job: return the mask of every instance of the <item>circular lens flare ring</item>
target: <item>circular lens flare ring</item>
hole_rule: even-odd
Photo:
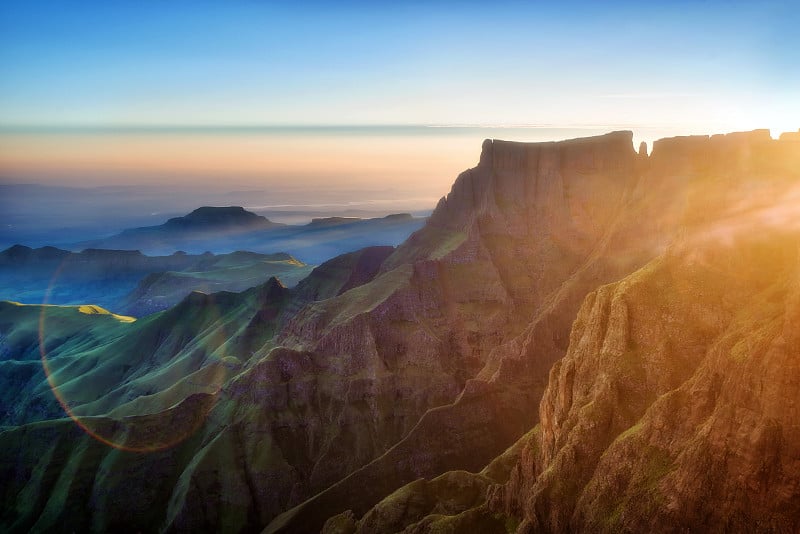
[[[44,296],[38,326],[39,349],[41,364],[51,391],[66,415],[84,432],[97,441],[115,449],[137,453],[151,453],[171,448],[179,444],[195,433],[205,422],[218,397],[224,378],[225,372],[212,373],[216,383],[203,385],[205,390],[210,388],[212,392],[202,391],[189,394],[177,403],[164,410],[151,414],[114,418],[106,415],[96,416],[82,416],[75,413],[69,400],[64,395],[57,381],[49,360],[46,344],[46,318],[50,298],[57,281],[68,260],[64,259],[53,273]],[[214,314],[214,319],[220,319],[219,309],[213,304],[208,307]]]

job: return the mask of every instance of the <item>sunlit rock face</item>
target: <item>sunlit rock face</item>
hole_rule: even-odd
[[[639,289],[653,275],[654,292],[637,291],[638,305],[634,308],[616,294],[631,289],[631,280],[589,292],[569,338],[568,357],[554,365],[539,413],[542,422],[522,440],[521,458],[508,484],[489,491],[489,504],[452,510],[446,521],[435,515],[416,523],[410,530],[426,532],[457,524],[501,532],[521,522],[523,531],[617,530],[678,530],[700,525],[716,528],[796,531],[797,488],[792,486],[795,469],[771,470],[769,480],[761,477],[759,490],[749,482],[738,482],[749,469],[759,473],[758,460],[734,474],[726,467],[732,453],[755,459],[747,432],[759,434],[762,426],[792,429],[792,409],[773,427],[769,414],[749,419],[745,433],[731,420],[725,446],[713,464],[717,474],[697,477],[711,465],[709,456],[694,460],[681,476],[695,480],[668,491],[671,505],[656,516],[650,511],[663,503],[648,484],[670,485],[660,477],[674,468],[671,458],[630,440],[623,453],[609,454],[609,443],[631,436],[653,400],[690,383],[714,340],[740,328],[731,310],[755,311],[760,305],[754,297],[776,279],[778,295],[791,277],[797,248],[795,195],[800,159],[797,145],[756,132],[733,135],[670,140],[655,145],[662,154],[659,164],[641,157],[637,163],[639,176],[614,246],[607,249],[628,258],[631,250],[664,256],[633,276]],[[479,376],[508,386],[536,374],[534,364],[557,337],[541,315],[533,319],[524,334],[497,349]],[[797,397],[792,352],[773,360],[774,372],[786,365],[791,370],[786,381],[759,380],[760,389],[748,388],[749,403]],[[721,362],[715,380],[738,383],[752,371]],[[773,465],[792,465],[799,449],[796,439]],[[633,477],[630,490],[602,482],[604,475]],[[767,503],[768,497],[744,497],[769,487],[779,487],[783,497]],[[692,440],[703,450],[705,433],[696,427],[672,451]],[[495,207],[461,193],[440,203],[440,208],[459,197],[492,212]],[[692,154],[670,164],[662,149],[671,142],[676,153]],[[352,528],[363,528],[377,512],[377,508],[362,516],[354,514]],[[670,406],[670,418],[686,426],[685,407]],[[707,501],[701,488],[715,478],[714,487],[725,487]],[[587,334],[586,316],[593,313],[594,338]],[[727,406],[730,411],[730,395],[710,406]],[[753,377],[768,376],[770,370],[752,370]],[[631,341],[633,320],[641,341]],[[600,457],[603,470],[590,480]],[[715,508],[714,498],[726,500],[726,506]],[[507,519],[499,526],[492,522],[499,514]],[[660,439],[676,439],[671,428]],[[443,493],[440,506],[446,507],[448,497]],[[695,399],[683,398],[688,407]],[[684,505],[692,509],[682,515]]]
[[[376,248],[332,259],[291,290],[274,281],[243,294],[193,298],[114,339],[115,347],[134,345],[158,351],[158,361],[138,355],[147,371],[122,375],[121,392],[146,395],[147,401],[126,400],[148,413],[186,409],[173,385],[178,378],[162,369],[187,368],[197,373],[210,364],[223,372],[213,406],[196,434],[161,455],[152,468],[167,489],[123,493],[124,478],[78,479],[68,492],[52,477],[9,476],[8,503],[31,491],[44,496],[31,506],[5,510],[1,524],[27,530],[48,505],[48,526],[78,509],[100,530],[112,524],[108,499],[90,510],[83,495],[113,489],[113,521],[124,521],[126,512],[148,506],[149,516],[130,521],[138,527],[178,531],[223,530],[304,532],[376,525],[413,525],[420,532],[445,528],[435,510],[457,517],[460,528],[539,528],[558,531],[580,526],[607,528],[591,511],[612,509],[609,529],[656,526],[600,498],[608,493],[589,478],[617,437],[636,426],[663,397],[691,382],[728,331],[738,309],[756,309],[756,286],[765,280],[754,273],[725,297],[719,286],[736,285],[735,268],[752,265],[737,255],[738,234],[747,230],[793,230],[795,193],[800,157],[792,138],[773,140],[761,132],[657,141],[650,156],[634,150],[630,131],[555,143],[484,142],[478,166],[462,173],[425,226],[395,250]],[[3,473],[54,472],[84,453],[61,440],[58,451],[34,457],[23,453],[27,444],[72,427],[64,423],[0,434],[9,452]],[[620,463],[631,470],[630,510],[640,503],[689,503],[682,496],[694,482],[682,482],[666,501],[639,499],[641,485],[636,470],[649,466],[648,450],[637,446]],[[146,474],[151,459],[92,448],[92,462]],[[501,455],[506,468],[479,476],[449,475],[388,500],[393,491],[416,480],[458,470],[478,471]],[[674,473],[675,451],[667,448],[654,472]],[[396,505],[422,493],[426,502],[404,516]],[[723,266],[725,275],[692,271],[705,263]],[[706,439],[698,430],[682,430],[666,419],[664,429]],[[762,390],[750,389],[754,404],[771,395],[769,381]],[[768,246],[777,266],[795,264]],[[702,254],[703,249],[721,243],[731,252]],[[736,367],[719,364],[720,385]],[[670,526],[677,516],[647,514]],[[633,429],[625,436],[637,440],[650,434]],[[524,435],[512,455],[501,454]],[[731,451],[742,436],[730,434]],[[778,266],[763,272],[783,276]],[[436,504],[451,495],[451,505]]]
[[[528,210],[501,207],[495,198],[502,197],[488,184],[497,184],[493,148],[519,149],[512,158],[506,153],[500,161],[515,161],[521,184],[536,184],[542,166],[530,164],[539,149],[555,149],[561,144],[529,145],[485,142],[480,166],[461,175],[451,193],[440,205],[426,228],[413,236],[388,262],[407,253],[412,246],[434,255],[441,252],[426,246],[431,237],[459,235],[460,241],[442,257],[441,262],[462,261],[465,253],[472,263],[488,256],[494,271],[500,272],[500,265],[507,267],[515,283],[509,285],[507,304],[523,310],[525,301],[535,301],[520,334],[505,337],[506,341],[493,350],[477,377],[510,392],[517,387],[531,395],[527,398],[519,392],[505,406],[503,422],[488,423],[485,428],[497,433],[524,407],[531,421],[537,420],[537,402],[551,364],[564,354],[570,339],[568,332],[585,295],[604,283],[619,279],[665,251],[669,243],[684,242],[688,249],[725,239],[747,227],[776,228],[774,218],[765,215],[793,210],[792,204],[779,201],[796,186],[800,154],[789,144],[765,139],[762,132],[675,140],[678,150],[688,151],[680,145],[697,143],[688,162],[677,161],[674,166],[653,163],[651,159],[632,152],[629,137],[624,143],[625,133],[607,136],[601,140],[617,147],[618,158],[591,159],[592,150],[573,150],[595,165],[584,164],[583,169],[610,168],[622,177],[617,181],[599,174],[599,181],[607,185],[605,201],[593,207],[591,198],[577,217],[563,215],[570,193],[561,188],[561,213],[544,216],[540,226],[549,230],[538,232],[535,223],[526,228],[525,221],[536,219],[530,204],[523,204]],[[594,246],[571,263],[563,250],[580,250],[580,235]],[[554,284],[552,292],[528,291],[514,299],[513,288],[540,287],[543,281]],[[564,183],[561,167],[573,169],[579,166],[573,162],[551,168],[549,175],[556,183]],[[309,507],[336,500],[342,496],[325,495],[312,501]],[[526,196],[518,191],[510,205],[518,205]],[[709,161],[718,167],[716,178],[708,173]],[[424,443],[421,429],[408,436]],[[493,238],[504,244],[491,249]],[[560,220],[562,225],[554,228],[550,219]],[[379,462],[371,466],[377,473],[382,469]],[[573,240],[560,239],[568,230]],[[496,395],[491,399],[496,407],[500,401]],[[657,143],[654,151],[663,149],[663,143]],[[352,505],[358,516],[364,510]],[[500,163],[501,172],[509,164]],[[467,421],[455,416],[450,420]],[[442,218],[442,212],[453,214]]]
[[[540,408],[540,431],[526,443],[509,482],[490,491],[490,503],[494,510],[523,520],[521,532],[595,531],[600,532],[683,531],[687,530],[792,532],[800,528],[798,399],[800,395],[800,355],[796,332],[799,235],[774,232],[757,236],[742,236],[731,246],[677,247],[616,284],[606,285],[588,295],[574,323],[568,354],[554,366]]]

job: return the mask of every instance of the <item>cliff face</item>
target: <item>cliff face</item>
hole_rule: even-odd
[[[800,528],[800,434],[797,429],[800,368],[795,321],[797,317],[798,235],[772,234],[738,239],[734,246],[676,249],[621,281],[601,288],[587,296],[574,324],[568,354],[554,366],[540,408],[540,431],[526,443],[510,482],[489,492],[493,509],[524,520],[519,532],[591,531],[595,532],[680,531],[688,530],[793,532]]]
[[[693,252],[722,239],[727,243],[745,227],[793,229],[796,212],[774,200],[792,194],[800,167],[800,153],[792,139],[773,141],[758,133],[658,142],[650,158],[633,150],[630,132],[554,143],[485,142],[478,166],[461,174],[426,225],[395,250],[378,247],[331,260],[291,291],[274,282],[240,295],[194,296],[135,330],[149,332],[147,345],[130,333],[112,344],[155,350],[164,369],[159,381],[122,383],[129,409],[151,414],[159,399],[170,399],[166,413],[185,413],[168,378],[178,362],[198,372],[210,364],[225,371],[213,392],[214,407],[206,410],[198,431],[176,449],[135,458],[94,449],[87,465],[108,464],[139,473],[157,472],[169,487],[163,492],[124,493],[124,480],[114,480],[114,520],[125,520],[125,511],[150,506],[148,518],[135,520],[138,529],[156,526],[170,530],[318,531],[322,526],[367,529],[381,525],[411,526],[419,532],[472,524],[504,529],[521,519],[524,529],[648,527],[638,502],[675,461],[667,433],[649,449],[637,447],[651,409],[693,380],[709,359],[708,352],[724,341],[740,307],[748,307],[767,280],[785,275],[779,266],[757,270],[760,251],[778,266],[795,265],[775,247],[752,246],[746,262],[724,250],[693,260]],[[108,479],[81,479],[64,500],[53,478],[27,480],[14,476],[8,499],[33,492],[43,496],[34,506],[6,511],[1,524],[28,529],[47,505],[50,526],[71,509],[85,510],[83,496],[108,493]],[[27,443],[70,427],[53,424],[2,435],[13,459],[29,471],[53,472],[85,452],[64,445],[41,461],[22,454]],[[485,489],[507,476],[450,474],[385,500],[393,491],[420,478],[431,479],[448,471],[479,470],[539,423],[518,445],[518,465],[485,499]],[[592,473],[609,457],[630,468],[632,480],[615,482],[628,500],[605,501],[612,476],[594,481]],[[699,429],[677,429],[681,419],[662,423],[691,445],[706,439]],[[112,525],[106,508],[85,511],[97,530]],[[709,391],[721,393],[731,366],[720,364]],[[653,503],[687,503],[681,490]],[[619,446],[637,444],[623,455],[608,456],[619,436]],[[448,526],[435,517],[437,510],[456,519]],[[734,495],[721,477],[719,495]],[[453,496],[449,504],[436,503],[437,494]],[[397,502],[414,504],[404,516]],[[785,504],[798,494],[787,486]],[[764,398],[753,388],[753,404]],[[182,326],[168,333],[168,321]],[[697,457],[693,469],[709,460]]]
[[[558,287],[568,275],[589,258],[599,245],[615,232],[623,209],[629,202],[640,180],[641,160],[632,147],[630,132],[617,132],[600,137],[553,143],[516,143],[485,140],[478,166],[461,174],[447,197],[441,200],[425,228],[412,236],[387,263],[387,267],[408,259],[442,258],[446,264],[486,262],[502,284],[512,305],[524,313],[541,306],[544,299]],[[448,247],[436,249],[426,245],[431,242]],[[527,322],[530,316],[522,316],[520,322]]]
[[[620,192],[631,186],[635,178],[637,155],[632,148],[632,132],[616,132],[599,137],[547,143],[518,143],[495,140],[484,141],[478,166],[463,173],[456,181],[450,194],[441,200],[430,220],[430,225],[463,230],[487,214],[502,215],[511,226],[523,230],[545,223],[552,229],[566,224],[591,233],[590,225],[601,226],[608,215],[581,204],[598,193],[603,200],[620,199]]]
[[[566,350],[569,327],[582,298],[599,283],[613,281],[652,258],[654,246],[666,242],[666,234],[635,242],[629,236],[637,231],[626,211],[637,191],[645,163],[632,147],[629,131],[590,139],[536,145],[485,141],[479,166],[459,176],[447,198],[441,201],[425,228],[416,233],[383,263],[384,276],[412,267],[402,286],[366,317],[382,317],[378,327],[351,329],[355,323],[341,322],[343,303],[327,301],[306,309],[292,321],[306,330],[292,330],[292,341],[316,340],[319,352],[355,355],[344,360],[357,368],[376,369],[368,364],[382,360],[363,354],[386,345],[363,336],[380,331],[392,354],[382,361],[402,363],[391,371],[395,378],[407,369],[425,368],[427,385],[419,384],[418,391],[431,391],[430,383],[446,384],[455,376],[469,380],[453,384],[461,394],[434,410],[428,411],[398,444],[352,475],[277,520],[270,528],[285,531],[320,529],[325,518],[349,507],[358,517],[390,490],[419,477],[429,477],[450,469],[479,469],[537,421],[536,408],[550,367]],[[418,325],[404,331],[392,326],[392,321],[399,325]]]
[[[633,153],[623,133],[603,137],[600,142],[612,142],[604,149],[621,155],[615,158],[591,159],[592,150],[578,143],[574,151],[560,144],[536,146],[486,142],[479,167],[461,175],[448,198],[442,201],[427,227],[410,238],[387,262],[420,254],[443,264],[464,261],[462,254],[471,252],[469,261],[481,264],[480,273],[494,272],[507,292],[506,305],[517,313],[509,316],[503,342],[489,351],[482,368],[454,404],[426,414],[421,423],[437,421],[431,427],[446,424],[449,432],[466,436],[480,424],[480,434],[506,434],[514,420],[536,423],[538,399],[548,382],[548,369],[564,354],[571,339],[568,332],[585,295],[602,284],[621,278],[664,251],[676,239],[689,249],[722,239],[726,242],[746,228],[762,231],[797,222],[794,211],[775,199],[792,197],[800,167],[800,153],[793,144],[765,140],[761,132],[672,140],[676,151],[691,154],[684,159],[665,156],[665,143],[657,143],[652,159]],[[511,161],[516,162],[516,184],[540,183],[543,174],[559,185],[583,179],[583,186],[593,178],[607,187],[582,204],[584,210],[569,210],[565,217],[563,207],[574,201],[571,187],[556,186],[560,192],[546,202],[540,219],[530,203],[522,203],[524,186],[508,197],[517,208],[495,201],[503,196],[500,175]],[[290,530],[311,513],[348,501],[334,488],[308,502],[306,510],[297,510],[294,517],[284,516],[279,524]],[[448,464],[448,445],[437,443],[429,426],[419,424],[402,443],[437,444],[440,469],[448,465],[465,468],[468,462],[461,458]],[[377,473],[398,473],[384,457],[349,477],[365,483],[378,477]],[[536,155],[545,150],[584,155],[583,161],[595,161],[594,167],[550,157],[549,164],[532,164]],[[488,421],[465,415],[477,406],[504,414]],[[476,439],[472,458],[476,463],[491,446]],[[364,501],[350,499],[355,521],[365,513]],[[610,170],[610,176],[572,173],[575,168]],[[665,377],[680,380],[680,359]],[[526,507],[522,503],[508,519],[514,524]],[[478,509],[469,511],[477,521],[488,517]],[[559,213],[546,213],[548,204],[560,206]],[[429,244],[447,242],[445,253]],[[522,317],[525,324],[517,331],[512,325]],[[592,363],[586,365],[587,375],[599,369]],[[566,528],[563,520],[551,528],[557,531]],[[496,145],[504,155],[495,163]],[[406,477],[428,475],[417,470]],[[525,451],[527,459],[538,445]],[[621,179],[613,180],[614,172],[621,172]],[[488,394],[499,390],[509,396]],[[656,341],[665,333],[653,332]],[[508,268],[509,277],[499,275]],[[591,425],[591,413],[584,423]]]

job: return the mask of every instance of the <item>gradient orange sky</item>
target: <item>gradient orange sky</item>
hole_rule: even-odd
[[[281,4],[270,2],[83,2],[70,6],[50,0],[11,0],[0,3],[0,182],[81,185],[178,183],[199,187],[268,187],[275,184],[309,188],[379,186],[417,191],[437,197],[446,193],[457,173],[476,163],[484,137],[534,142],[592,135],[616,129],[634,129],[636,141],[688,133],[717,133],[758,128],[795,131],[800,125],[800,71],[797,67],[799,8],[796,0],[657,2],[566,0],[562,2],[501,1],[496,3],[439,1],[387,4],[352,1]],[[235,129],[263,125],[357,125],[345,132],[310,128],[304,131]],[[453,125],[540,125],[539,129],[484,128],[431,131],[409,125]],[[378,125],[406,125],[397,130]],[[213,125],[232,125],[230,132]]]
[[[344,188],[378,182],[423,190],[432,188],[431,181],[439,179],[448,184],[456,172],[477,161],[481,144],[470,139],[443,135],[423,139],[405,135],[377,136],[363,135],[333,136],[312,133],[307,135],[220,135],[216,134],[28,135],[5,136],[0,147],[0,172],[7,176],[27,176],[32,181],[78,185],[98,185],[124,182],[134,176],[139,184],[157,184],[167,180],[173,183],[191,182],[197,185],[263,186],[276,181],[284,186],[300,179],[306,187],[328,186],[334,180]]]

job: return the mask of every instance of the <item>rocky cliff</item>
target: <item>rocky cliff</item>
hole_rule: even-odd
[[[796,334],[799,235],[793,232],[741,237],[732,246],[678,247],[618,283],[604,286],[588,295],[575,322],[567,355],[553,367],[541,405],[539,431],[526,442],[509,482],[490,491],[491,508],[523,521],[518,532],[640,532],[723,531],[794,532],[800,528],[800,440],[797,399],[800,395],[800,364]]]
[[[796,184],[799,154],[794,145],[765,140],[761,132],[725,136],[701,137],[675,141],[677,145],[689,143],[699,163],[663,160],[657,164],[629,151],[630,160],[627,166],[636,176],[624,190],[625,201],[606,227],[606,232],[577,265],[561,261],[545,265],[562,276],[555,290],[534,305],[535,311],[519,335],[512,335],[490,353],[477,378],[492,385],[499,384],[504,392],[517,390],[509,404],[503,406],[503,421],[481,422],[486,433],[500,435],[502,427],[514,419],[520,408],[537,412],[535,405],[544,386],[549,366],[565,352],[569,339],[567,332],[584,296],[600,284],[624,275],[638,262],[656,255],[675,239],[686,239],[695,246],[749,224],[771,229],[785,221],[776,214],[786,215],[787,205],[774,199],[791,193]],[[437,237],[452,245],[452,239],[461,239],[455,250],[466,246],[478,235],[488,242],[490,223],[498,220],[510,228],[507,216],[492,199],[498,196],[494,187],[487,186],[478,195],[472,184],[479,169],[490,177],[494,176],[492,150],[493,143],[486,142],[479,167],[462,175],[456,183],[452,194],[440,203],[438,211],[453,209],[454,204],[479,215],[450,225],[451,218],[434,214],[428,226],[409,240],[396,254],[401,256],[413,247],[435,257],[442,252],[426,245]],[[542,241],[552,250],[549,233],[538,237],[533,230],[515,249],[512,238],[526,233],[497,232],[506,239],[504,250],[516,252],[523,259],[527,248],[541,247],[524,262],[516,262],[517,279],[532,278],[529,266],[541,266],[541,257],[555,257],[543,253]],[[466,435],[470,418],[458,414],[457,404],[470,396],[467,391],[452,407],[446,407],[423,418],[447,422],[449,431],[453,431],[453,421]],[[316,496],[299,515],[305,516],[329,503],[339,503],[345,499],[333,492]],[[448,458],[448,447],[436,442],[430,433],[425,437],[423,424],[406,439],[416,438],[419,445],[437,443],[440,459]],[[382,466],[379,462],[371,465],[376,472],[397,473],[390,462]],[[351,499],[356,518],[365,512],[364,504]],[[716,164],[718,175],[708,175],[708,162]],[[418,471],[404,476],[406,481],[426,474]],[[352,475],[365,481],[373,480],[361,471]],[[490,397],[496,403],[497,396],[477,395],[488,404]],[[482,449],[479,445],[471,459],[477,462]],[[285,517],[287,530],[298,524]],[[458,256],[456,252],[448,252],[442,261]],[[738,153],[739,160],[729,161],[730,153]],[[664,143],[658,143],[655,148],[663,154]],[[481,183],[495,183],[492,178],[484,178]],[[463,468],[466,464],[463,459],[457,465]],[[533,153],[533,147],[521,145]],[[712,202],[723,197],[726,202]],[[710,199],[701,205],[700,198]]]
[[[641,497],[673,471],[677,449],[642,448],[650,407],[691,381],[708,359],[707,351],[723,342],[739,307],[756,308],[760,287],[794,261],[778,247],[753,245],[742,262],[735,253],[690,261],[693,252],[717,241],[739,251],[735,237],[744,229],[789,231],[781,242],[790,244],[797,219],[792,202],[800,167],[800,152],[791,138],[774,141],[762,132],[658,141],[651,156],[633,150],[630,131],[555,143],[485,142],[478,166],[461,174],[425,226],[395,250],[373,249],[331,260],[290,291],[275,281],[240,295],[193,296],[114,341],[143,349],[147,373],[127,370],[112,390],[125,394],[126,409],[114,408],[108,393],[92,412],[101,427],[123,417],[150,415],[157,419],[126,419],[128,436],[164,432],[153,420],[200,421],[196,431],[168,449],[136,457],[87,443],[72,448],[56,437],[72,428],[68,422],[23,427],[0,434],[9,456],[0,467],[10,481],[5,502],[13,503],[32,493],[41,496],[31,505],[3,509],[2,525],[19,530],[31,528],[45,511],[50,528],[75,510],[85,511],[84,523],[69,527],[102,530],[125,521],[142,530],[318,531],[408,527],[421,532],[452,528],[547,530],[681,527],[678,509],[687,501],[680,490],[648,501]],[[125,478],[83,476],[68,484],[50,476],[66,465],[85,465],[87,470],[112,464],[122,472],[158,474],[166,489],[124,492]],[[783,435],[767,424],[764,430],[772,458],[764,483],[784,483]],[[735,507],[739,478],[721,475],[715,486],[742,520],[722,526],[754,525],[748,511]],[[701,431],[676,427],[687,417],[661,426],[712,454]],[[629,480],[591,477],[607,456]],[[200,376],[205,368],[217,382],[196,382],[173,388],[185,368]],[[735,366],[720,364],[710,391],[719,392]],[[720,525],[699,502],[688,520]],[[759,254],[778,265],[737,280],[737,268],[756,273]],[[605,487],[615,479],[627,501],[608,500]],[[23,451],[41,449],[41,439],[62,444],[32,457]],[[734,456],[741,451],[740,436],[724,434]],[[789,511],[798,494],[789,486],[781,486]],[[767,526],[796,527],[785,513]],[[705,264],[723,267],[723,275],[695,269]],[[739,472],[750,468],[758,455],[750,451]],[[699,456],[691,466],[721,466]],[[608,453],[618,438],[625,454]],[[663,514],[642,513],[643,501]],[[753,388],[754,403],[765,397]],[[721,290],[739,284],[728,296]]]

